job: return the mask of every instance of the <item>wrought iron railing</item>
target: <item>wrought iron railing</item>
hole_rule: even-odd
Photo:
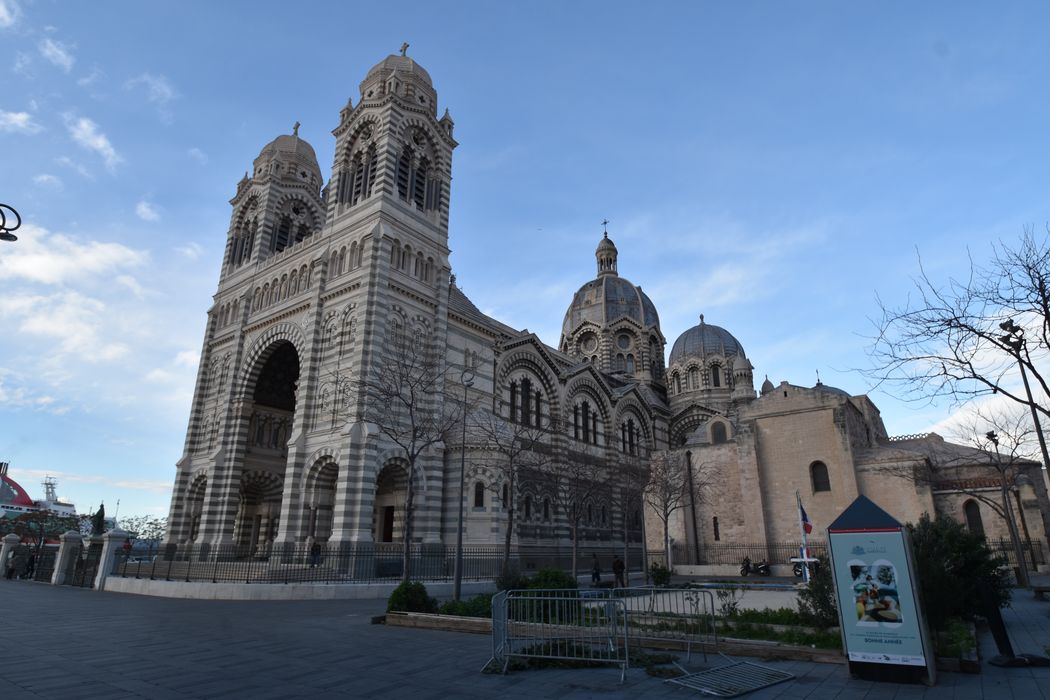
[[[342,545],[322,546],[318,552],[306,545],[277,545],[264,549],[234,545],[166,545],[154,557],[141,557],[122,553],[116,557],[111,572],[113,576],[173,581],[254,584],[395,582],[401,579],[404,565],[401,545],[388,543],[347,543]],[[429,581],[451,581],[455,574],[455,547],[441,544],[415,544],[410,547],[410,578]],[[501,574],[504,547],[498,545],[465,545],[463,549],[463,580],[493,580]],[[511,552],[511,567],[527,575],[544,568],[571,569],[572,555],[570,548],[524,547]],[[604,580],[612,580],[611,571],[614,558],[622,555],[622,547],[594,549],[580,547],[577,568],[580,575],[591,571],[592,555],[598,554]],[[640,547],[629,550],[626,563],[629,569],[640,570],[642,559]]]
[[[774,542],[772,543],[720,543],[702,544],[699,548],[681,543],[673,543],[671,547],[672,565],[739,565],[746,556],[754,563],[764,560],[771,564],[789,564],[792,557],[799,557],[800,542]],[[815,557],[827,554],[826,544],[822,541],[809,541],[808,546],[810,555]],[[665,553],[663,548],[650,551],[650,559],[665,564]]]

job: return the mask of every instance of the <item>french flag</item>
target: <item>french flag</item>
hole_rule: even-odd
[[[800,521],[804,530],[805,534],[811,534],[813,529],[812,524],[800,500],[799,501]]]

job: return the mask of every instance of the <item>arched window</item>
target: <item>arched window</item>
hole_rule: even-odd
[[[721,422],[714,422],[711,427],[711,442],[714,444],[719,444],[727,441],[727,432],[725,424]]]
[[[508,483],[503,483],[501,491],[501,502],[503,508],[506,509],[509,504],[509,492]]]
[[[271,249],[275,252],[279,252],[284,250],[288,246],[291,234],[291,229],[292,223],[290,217],[286,216],[281,219],[273,237]]]
[[[681,376],[676,372],[673,377],[674,383],[675,393],[679,395],[682,391],[682,387]]]
[[[626,372],[633,375],[635,371],[635,360],[633,354],[628,354],[626,357]]]
[[[524,515],[524,519],[527,520],[531,519],[532,501],[531,496],[527,495],[524,500],[523,507]]]
[[[625,371],[625,359],[623,353],[617,353],[615,360],[615,371]]]
[[[607,510],[605,505],[601,505],[601,524],[606,527],[607,524]]]
[[[964,502],[963,510],[967,528],[974,534],[982,537],[985,535],[982,518],[979,505],[973,498]]]
[[[544,521],[550,521],[551,517],[551,504],[550,499],[544,499],[543,506],[543,517]]]
[[[713,537],[714,541],[720,541],[720,533],[718,517],[716,516],[712,518],[713,533]]]
[[[699,372],[697,368],[694,367],[689,369],[688,373],[689,375],[689,388],[695,390],[700,389],[700,376]]]
[[[484,496],[485,488],[483,482],[477,481],[474,486],[474,507],[484,507]]]
[[[712,387],[721,387],[721,368],[717,365],[713,365],[711,368]]]
[[[827,465],[820,461],[815,461],[810,465],[811,479],[813,492],[827,492],[831,491],[831,487]]]
[[[510,383],[510,397],[509,406],[510,414],[509,418],[511,422],[518,422],[518,401],[519,391],[518,382],[515,381]]]

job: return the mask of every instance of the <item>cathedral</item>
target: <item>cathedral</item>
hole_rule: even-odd
[[[404,451],[378,428],[356,383],[390,360],[389,348],[405,338],[419,339],[439,357],[446,387],[425,399],[431,411],[457,390],[505,421],[547,426],[545,451],[567,472],[575,465],[596,465],[599,480],[614,481],[622,469],[645,464],[653,453],[671,451],[687,473],[688,497],[671,521],[672,536],[688,561],[701,564],[714,544],[798,542],[797,490],[818,532],[863,493],[904,522],[938,510],[999,537],[1004,527],[972,490],[996,491],[983,467],[989,455],[945,442],[936,435],[889,438],[872,400],[819,383],[809,387],[766,379],[756,393],[754,369],[737,337],[701,316],[667,348],[656,306],[641,288],[621,275],[617,248],[606,232],[596,243],[594,276],[568,302],[557,348],[486,315],[458,288],[449,265],[448,227],[455,126],[425,69],[403,51],[374,65],[361,83],[359,96],[339,111],[334,160],[327,178],[297,127],[264,146],[236,188],[218,286],[209,312],[183,454],[178,463],[169,518],[168,542],[263,547],[285,544],[397,542],[403,530],[406,484],[414,483],[413,542],[450,545],[456,541],[459,508],[464,506],[466,543],[501,543],[509,513],[514,512],[514,547],[564,546],[574,534],[586,551],[617,547],[622,537],[638,547],[644,521],[651,549],[662,546],[662,523],[634,508],[618,507],[608,489],[594,489],[586,503],[567,503],[548,480],[511,483],[467,443],[437,442],[418,456],[410,483]],[[1047,486],[1034,462],[1017,490],[1017,504],[1034,541],[1046,542]],[[906,478],[943,459],[962,459],[969,473],[944,472],[939,480]],[[466,471],[466,489],[460,486],[461,459]]]

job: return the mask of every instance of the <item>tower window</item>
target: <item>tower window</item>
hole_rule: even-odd
[[[717,516],[712,518],[713,536],[714,541],[720,541],[720,533],[718,517]]]
[[[523,508],[524,514],[524,519],[527,520],[531,518],[532,502],[531,496],[526,496],[524,500]]]
[[[291,218],[285,215],[280,221],[273,239],[273,243],[271,247],[274,252],[278,252],[282,251],[288,246],[291,233]]]
[[[716,444],[725,443],[727,440],[727,432],[725,424],[720,422],[714,422],[711,427],[711,443]]]
[[[814,493],[819,492],[831,492],[831,487],[827,465],[820,461],[815,461],[810,465],[812,488]]]
[[[475,483],[474,490],[474,507],[479,508],[484,506],[484,492],[485,488],[483,482],[479,481]]]
[[[721,381],[721,368],[717,365],[713,365],[711,368],[711,373],[712,383],[713,387],[720,387],[722,382]]]
[[[551,518],[551,504],[549,499],[545,499],[543,503],[543,519],[548,522]]]

